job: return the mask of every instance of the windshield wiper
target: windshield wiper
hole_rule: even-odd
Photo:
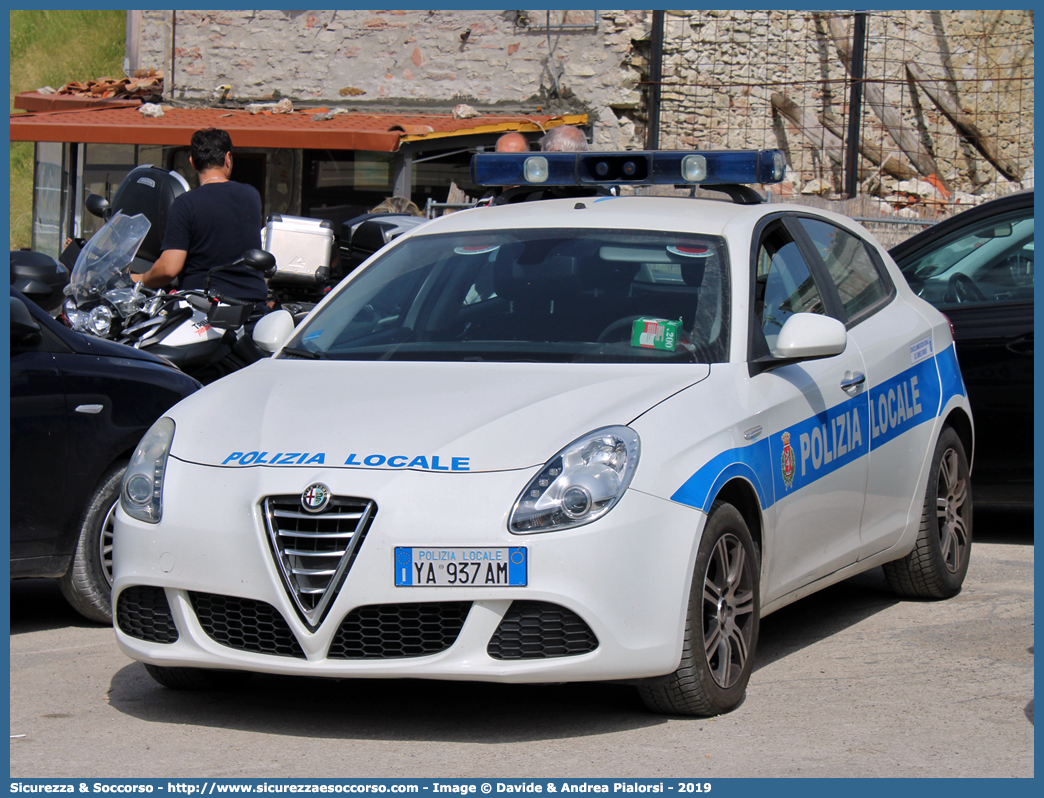
[[[287,347],[282,350],[281,354],[286,354],[307,359],[326,359],[326,354],[325,353],[302,349]]]

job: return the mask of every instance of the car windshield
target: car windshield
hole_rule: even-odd
[[[722,237],[663,232],[542,228],[413,236],[399,244],[368,266],[297,332],[281,356],[356,360],[546,362],[722,362],[728,357],[729,279],[726,245]]]
[[[969,303],[1028,300],[1033,299],[1034,221],[1031,209],[993,217],[961,229],[899,264],[911,287],[924,298],[940,307]]]

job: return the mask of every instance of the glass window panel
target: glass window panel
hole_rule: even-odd
[[[887,296],[890,290],[868,252],[866,243],[862,239],[839,227],[821,220],[801,218],[800,222],[808,233],[826,264],[849,318],[856,317]]]
[[[808,266],[795,243],[779,227],[767,234],[758,251],[755,308],[766,341],[771,351],[782,327],[790,316],[802,312],[825,314],[825,309],[821,295]]]

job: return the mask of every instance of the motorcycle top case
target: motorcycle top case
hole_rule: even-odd
[[[270,284],[324,285],[328,278],[335,241],[333,224],[327,220],[273,214],[268,217],[264,233],[264,249],[275,256],[277,268],[276,274],[269,280]]]

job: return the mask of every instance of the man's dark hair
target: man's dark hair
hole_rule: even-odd
[[[191,141],[191,156],[194,168],[197,172],[212,168],[223,166],[226,153],[232,152],[232,144],[230,136],[225,130],[214,128],[207,128],[196,131],[193,135]]]

